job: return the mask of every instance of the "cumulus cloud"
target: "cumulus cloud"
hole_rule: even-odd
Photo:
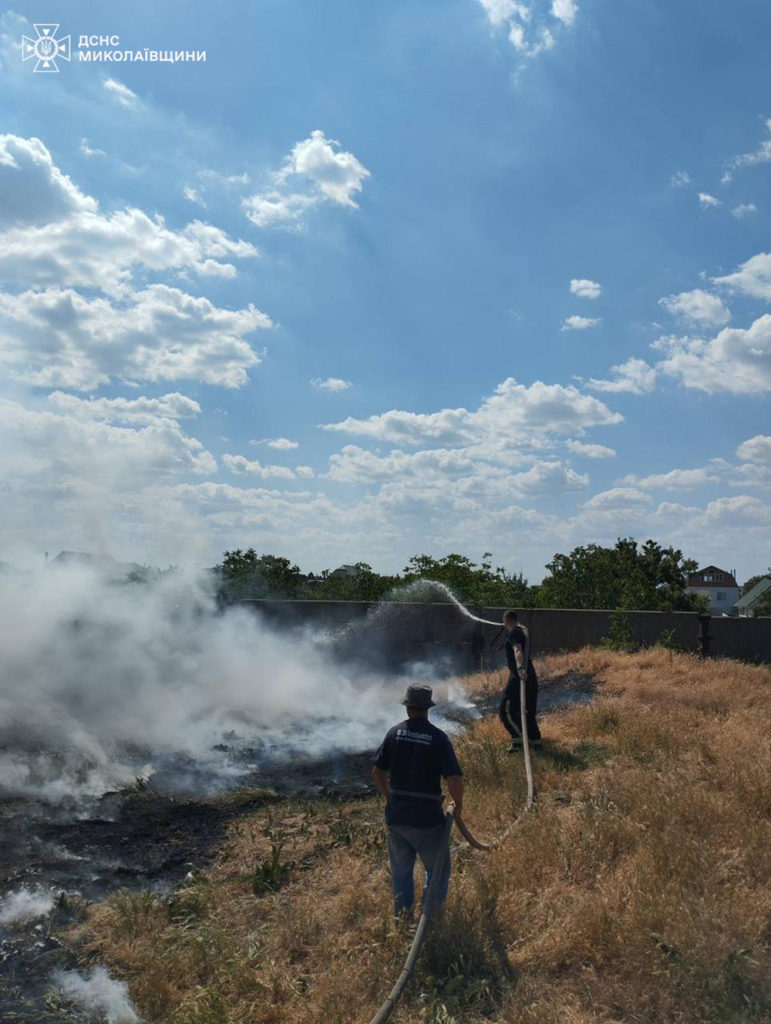
[[[659,300],[659,304],[673,315],[696,324],[714,327],[723,326],[730,320],[730,313],[722,301],[720,297],[700,289],[690,291],[668,296]]]
[[[86,195],[54,165],[50,152],[40,140],[0,135],[0,283],[21,287],[76,286],[99,289],[111,295],[126,289],[133,272],[186,271],[205,276],[232,277],[237,272],[230,260],[255,257],[258,251],[249,243],[232,239],[217,227],[196,220],[180,231],[169,229],[160,215],[152,218],[139,209],[130,208],[103,215],[95,199]]]
[[[299,448],[299,442],[282,437],[271,439],[257,439],[250,441],[250,444],[257,445],[265,445],[273,449],[287,451]]]
[[[617,487],[598,493],[593,496],[581,506],[586,511],[598,511],[646,507],[650,506],[653,501],[651,496],[638,489]]]
[[[109,78],[103,82],[103,86],[106,92],[117,102],[122,106],[132,108],[138,104],[139,100],[138,96],[128,87],[117,79]]]
[[[624,478],[623,482],[644,490],[689,490],[719,482],[720,478],[714,471],[708,468],[698,468],[696,469],[675,469],[668,472],[641,477],[629,475]]]
[[[564,320],[561,327],[561,331],[584,330],[595,326],[601,322],[601,318],[589,318],[577,315],[572,315]]]
[[[93,398],[85,399],[56,390],[47,397],[48,405],[55,411],[80,418],[113,422],[146,423],[153,422],[159,419],[179,419],[197,417],[201,411],[199,403],[177,392],[164,395],[157,398],[140,397],[135,399],[129,399],[121,397],[113,399],[101,398]]]
[[[419,445],[427,442],[446,444],[501,443],[513,446],[519,440],[530,440],[535,436],[582,432],[591,427],[612,425],[622,422],[623,418],[594,397],[583,394],[574,386],[550,385],[537,381],[529,386],[518,384],[514,378],[507,378],[474,412],[463,408],[445,409],[432,413],[417,413],[395,410],[362,419],[349,418],[341,422],[324,425],[324,429],[408,445]]]
[[[347,390],[352,387],[352,382],[339,378],[330,377],[325,379],[319,378],[313,378],[310,382],[313,387],[319,390],[335,393]]]
[[[738,446],[736,453],[742,464],[736,467],[734,477],[730,482],[735,486],[748,486],[767,487],[771,486],[771,436],[763,435],[756,435]]]
[[[736,219],[744,219],[757,213],[758,209],[754,203],[742,203],[733,208],[731,212]]]
[[[612,448],[598,444],[586,443],[575,439],[567,440],[566,446],[568,450],[577,455],[594,459],[616,457],[616,451]]]
[[[736,394],[761,394],[771,390],[771,315],[766,314],[758,319],[747,329],[725,328],[709,341],[684,337],[663,337],[654,343],[654,348],[664,351],[667,355],[656,367],[664,373],[679,378],[686,387],[699,389],[711,394],[722,392]]]
[[[721,201],[710,194],[703,192],[699,192],[698,197],[700,205],[704,209],[721,205]]]
[[[285,466],[271,465],[263,465],[258,460],[251,461],[240,455],[224,454],[221,459],[225,468],[237,475],[253,475],[264,479],[272,478],[295,479],[295,472],[290,468]]]
[[[247,381],[247,370],[261,361],[244,337],[256,330],[271,327],[270,319],[252,305],[240,310],[227,310],[214,306],[207,298],[198,298],[166,285],[157,284],[129,294],[124,301],[113,302],[105,298],[87,298],[70,289],[51,289],[41,292],[29,291],[14,295],[0,293],[0,360],[15,377],[36,385],[80,389],[92,388],[117,378],[136,381],[195,379],[228,387],[239,387]]]
[[[574,0],[552,0],[551,12],[553,16],[565,24],[569,26],[574,23],[578,11],[578,7]]]
[[[206,205],[198,189],[190,186],[183,186],[183,197],[187,200],[191,202],[202,206]]]
[[[769,137],[763,140],[756,150],[733,157],[728,162],[722,180],[725,184],[732,180],[735,171],[743,167],[751,166],[771,161],[771,117],[764,122]]]
[[[728,275],[712,278],[713,283],[750,296],[771,302],[771,253],[759,253],[740,265],[739,269]]]
[[[326,138],[323,131],[314,130],[309,137],[295,144],[285,160],[281,169],[273,174],[274,187],[245,198],[242,204],[248,218],[259,227],[299,223],[307,209],[321,202],[331,202],[340,206],[357,207],[356,197],[363,187],[364,182],[371,172],[350,152],[339,149],[340,142]]]
[[[591,299],[595,299],[600,296],[602,289],[600,284],[588,279],[571,279],[569,288],[571,293],[580,297]]]
[[[614,379],[590,379],[586,385],[593,390],[611,393],[645,394],[654,391],[657,380],[657,371],[642,359],[632,357],[624,363],[611,367],[610,372],[616,375]]]

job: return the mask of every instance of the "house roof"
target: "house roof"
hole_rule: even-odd
[[[715,566],[711,565],[700,568],[695,572],[689,574],[687,588],[719,588],[734,587],[738,589],[738,584],[733,573]],[[714,575],[720,574],[722,578],[718,580],[705,580],[703,576]]]
[[[767,591],[771,590],[771,578],[765,577],[752,587],[746,594],[742,595],[736,603],[737,608],[748,608],[755,604],[759,598],[763,596]]]

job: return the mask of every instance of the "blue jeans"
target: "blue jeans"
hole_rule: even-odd
[[[391,825],[388,829],[388,848],[394,899],[394,911],[397,916],[412,911],[415,899],[413,874],[416,856],[420,856],[426,872],[426,879],[422,898],[424,902],[430,884],[433,868],[441,848],[445,825],[441,824],[435,827],[425,828],[403,825]],[[437,885],[435,906],[441,906],[446,899],[451,869],[451,860],[448,850]]]

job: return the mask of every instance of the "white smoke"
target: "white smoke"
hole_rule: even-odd
[[[211,599],[195,581],[173,573],[152,584],[109,584],[82,567],[51,569],[37,577],[0,579],[0,615],[3,623],[0,656],[0,795],[34,795],[53,802],[76,795],[95,795],[187,761],[224,782],[247,769],[243,759],[231,760],[233,748],[254,749],[257,764],[270,757],[317,756],[374,748],[397,717],[404,683],[338,667],[310,633],[301,638],[271,631],[252,613],[236,607],[218,615]]]
[[[131,1002],[126,984],[111,978],[104,967],[95,967],[89,976],[72,971],[59,971],[54,974],[52,980],[55,987],[61,993],[93,1016],[112,1024],[138,1024],[140,1019]]]
[[[47,916],[53,908],[55,900],[54,894],[47,890],[22,888],[15,892],[8,894],[0,900],[0,924],[4,925],[24,923]]]

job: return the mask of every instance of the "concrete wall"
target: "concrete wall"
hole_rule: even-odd
[[[346,660],[402,670],[415,661],[429,661],[451,672],[503,665],[503,653],[496,649],[502,638],[496,625],[482,625],[468,618],[453,604],[382,603],[309,601],[244,601],[239,603],[275,626],[292,631],[308,630],[321,632],[336,656]],[[691,612],[628,612],[633,635],[638,644],[650,647],[666,632],[672,632],[675,643],[683,650],[755,661],[771,662],[771,618],[746,619],[711,617]],[[611,610],[527,609],[520,612],[520,618],[530,631],[532,648],[535,655],[599,644],[610,628]],[[472,613],[496,623],[500,622],[504,608],[471,608]]]

